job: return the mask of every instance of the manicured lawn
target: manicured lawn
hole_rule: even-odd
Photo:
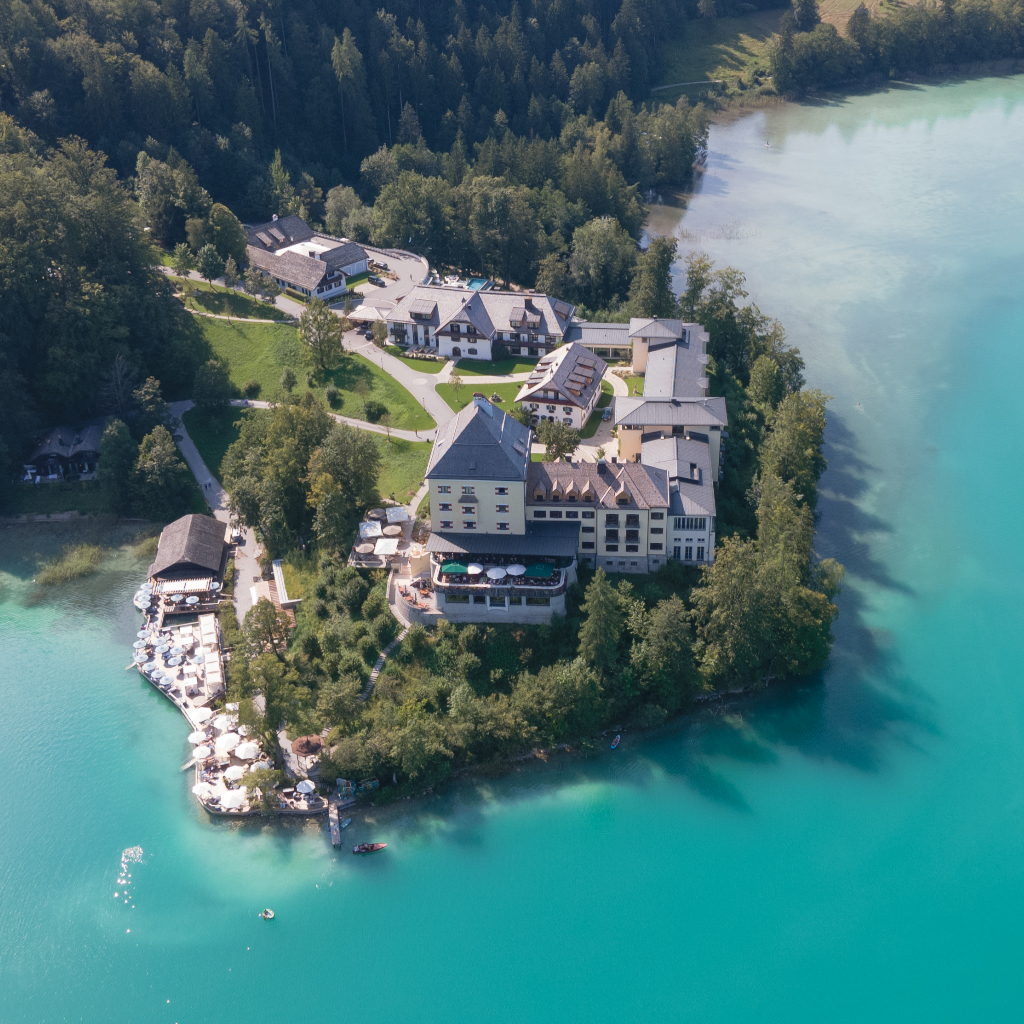
[[[514,358],[498,361],[484,361],[472,359],[461,359],[456,365],[457,373],[464,378],[475,376],[500,376],[533,371],[536,365],[536,360],[532,361]]]
[[[437,425],[412,394],[379,366],[360,354],[348,354],[340,366],[326,375],[325,382],[332,383],[339,388],[339,398],[332,408],[334,412],[360,419],[366,419],[364,397],[360,392],[365,391],[365,401],[375,400],[384,404],[392,415],[392,427],[409,430],[428,430]],[[315,391],[323,397],[323,387],[316,387]]]
[[[388,345],[385,350],[389,354],[416,371],[428,374],[435,374],[441,371],[447,363],[444,359],[430,359],[410,357],[404,354],[404,350],[397,346]]]
[[[332,383],[340,389],[338,399],[332,407],[333,412],[365,420],[365,401],[374,400],[384,403],[393,416],[392,426],[401,429],[432,429],[436,424],[412,394],[377,365],[359,354],[348,354],[338,368],[326,374],[310,388],[305,381],[309,366],[295,326],[282,324],[256,324],[196,317],[215,354],[229,363],[231,380],[240,391],[247,381],[256,380],[262,384],[258,399],[266,401],[281,401],[286,393],[279,382],[283,371],[288,366],[296,373],[297,381],[294,393],[312,390],[323,400],[325,386]]]
[[[228,448],[239,436],[239,426],[244,418],[264,414],[264,410],[242,409],[235,407],[213,409],[205,409],[193,408],[184,413],[182,419],[185,427],[211,473],[222,483],[221,466],[223,458]]]
[[[580,432],[581,438],[588,439],[594,436],[601,422],[603,410],[610,405],[613,397],[613,391],[610,383],[602,379],[602,393],[595,409]]]
[[[239,291],[211,285],[206,282],[192,281],[193,286],[197,288],[195,296],[186,303],[187,307],[201,311],[225,316],[282,321],[289,320],[288,314],[272,305],[255,299]],[[171,280],[175,282],[176,287],[180,287],[182,279],[172,276]]]
[[[415,494],[422,482],[432,446],[431,442],[412,442],[393,437],[389,443],[386,435],[372,434],[377,443],[382,457],[382,466],[378,481],[378,491],[384,497],[391,497],[400,502],[408,502]]]
[[[430,442],[412,442],[397,438],[391,438],[374,432],[370,435],[378,446],[382,460],[378,484],[379,493],[387,498],[393,494],[396,501],[405,501],[415,494],[421,484],[432,446]],[[231,407],[213,410],[192,408],[183,415],[184,425],[211,473],[220,481],[222,460],[229,446],[239,435],[239,427],[244,417],[266,415],[266,410]]]
[[[445,383],[436,384],[436,391],[452,409],[458,411],[471,402],[474,391],[478,390],[489,399],[492,394],[496,393],[501,396],[503,401],[495,404],[507,412],[515,406],[515,397],[523,386],[523,382],[514,382],[499,384],[486,384],[475,387],[469,382],[460,389],[458,402],[451,384]]]

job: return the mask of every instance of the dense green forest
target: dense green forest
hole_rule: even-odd
[[[769,63],[776,90],[784,95],[816,88],[831,88],[854,81],[896,78],[912,73],[925,73],[934,69],[987,61],[1024,59],[1024,7],[1016,0],[943,0],[939,3],[888,6],[873,17],[863,3],[852,13],[843,36],[832,25],[821,24],[815,0],[794,0],[793,17],[784,18],[781,31],[772,44]]]

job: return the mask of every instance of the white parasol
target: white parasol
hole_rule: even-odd
[[[194,730],[187,738],[188,743],[197,744],[204,743],[208,738],[206,733],[201,730]]]
[[[312,793],[316,788],[314,783],[308,779],[304,779],[296,785],[296,790],[304,795]]]
[[[191,717],[194,722],[200,723],[207,722],[214,715],[211,709],[207,707],[201,707],[193,710]]]
[[[507,574],[513,576],[520,576],[526,573],[526,567],[519,564],[513,564],[515,565],[508,566],[506,570]]]
[[[478,563],[470,563],[467,567],[467,571],[469,575],[478,575],[484,572],[483,566]]]
[[[192,787],[192,793],[200,797],[209,796],[212,792],[212,788],[210,784],[205,782],[199,782]]]
[[[220,807],[230,809],[239,808],[245,803],[248,791],[246,787],[242,786],[228,792],[221,797],[220,803]]]
[[[234,750],[234,755],[238,758],[244,760],[248,760],[256,758],[259,754],[259,747],[255,742],[249,741],[250,742],[240,743]]]
[[[244,766],[238,765],[231,765],[224,773],[224,778],[230,781],[237,781],[241,779],[245,773],[246,769]]]
[[[493,580],[499,580],[505,578],[507,574],[506,570],[501,567],[493,567],[488,569],[486,575]]]
[[[212,755],[213,749],[207,744],[197,746],[193,750],[193,756],[198,760],[204,760]]]
[[[216,738],[215,745],[215,750],[219,753],[225,753],[230,751],[239,744],[239,738],[237,734],[233,732],[227,732]]]

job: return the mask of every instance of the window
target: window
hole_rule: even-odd
[[[639,530],[627,529],[625,532],[625,538],[627,542],[633,542],[638,543],[639,539]]]
[[[439,494],[451,494],[451,485],[439,485],[437,489]]]
[[[707,521],[706,517],[674,517],[674,528],[677,530],[705,530]]]
[[[611,566],[615,565],[613,564],[615,563],[611,560],[606,560],[606,565]]]
[[[661,551],[663,547],[661,543],[651,543],[649,546],[651,551]]]
[[[626,527],[637,527],[640,525],[639,520],[639,514],[626,514]]]
[[[704,561],[704,550],[705,550],[703,546],[697,546],[697,555],[696,557],[698,561]]]
[[[469,596],[467,595],[446,594],[445,599],[445,604],[469,604]]]
[[[577,511],[565,511],[565,518],[570,519],[577,519],[579,515]]]
[[[522,595],[509,595],[508,601],[510,606],[522,606]]]
[[[442,520],[440,525],[442,529],[449,529],[453,528],[453,521],[449,520]]]
[[[534,518],[541,519],[546,518],[547,513],[543,510],[534,510]]]
[[[499,531],[509,531],[509,523],[505,521],[501,521],[496,524],[496,529]]]
[[[495,487],[495,494],[498,495],[503,496],[508,494],[508,487]]]
[[[634,544],[627,544],[625,549],[627,553],[638,553],[638,545]]]
[[[475,494],[475,490],[473,486],[465,486],[465,484],[462,488],[462,495],[471,495]]]
[[[679,545],[675,545],[673,549],[673,559],[679,560],[681,556],[681,549]]]
[[[619,514],[607,514],[605,518],[606,526],[613,526],[617,527],[619,524]]]
[[[584,541],[581,545],[583,549],[588,550],[593,550],[595,546],[594,541]]]
[[[582,532],[591,534],[595,532],[595,527],[591,526],[582,526]]]
[[[606,541],[618,542],[619,537],[619,531],[616,529],[607,529],[606,532]]]
[[[594,511],[590,510],[585,510],[582,514],[582,518],[587,519],[594,519],[595,515]],[[584,497],[586,498],[586,494]]]
[[[483,595],[473,595],[473,604],[478,605],[482,605],[486,604],[486,597]]]
[[[656,521],[660,521],[664,519],[664,512],[653,511],[650,515],[651,520]]]
[[[439,503],[439,511],[446,512],[452,512],[452,503]]]
[[[470,515],[474,514],[475,510],[474,506],[470,505],[464,505],[460,507],[463,515]]]
[[[572,416],[571,415],[573,411],[572,407],[563,407],[563,413],[568,416]]]
[[[526,606],[550,606],[550,597],[526,597]]]
[[[496,504],[496,512],[500,514],[503,513],[507,514],[509,510],[509,504]]]
[[[467,520],[462,522],[463,528],[467,530],[475,530],[477,525],[475,521]]]
[[[618,552],[618,544],[606,544],[606,550],[609,552]]]
[[[638,562],[636,561],[630,561],[630,565],[634,567],[638,565]]]
[[[692,560],[692,554],[693,550],[692,546],[686,546],[684,553],[684,560],[688,561]]]
[[[660,527],[651,527],[650,532],[652,534],[663,534],[664,530]]]
[[[472,348],[468,348],[468,354],[472,355],[476,355],[477,354],[477,350],[478,349],[470,347]]]
[[[548,518],[557,519],[561,519],[563,514],[559,511],[551,510]]]
[[[505,607],[505,598],[500,596],[491,595],[489,598],[489,603],[490,607],[498,607],[504,609]]]

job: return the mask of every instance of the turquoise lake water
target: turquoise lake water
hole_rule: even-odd
[[[50,602],[33,603],[28,559],[52,549],[58,539],[22,529],[0,531],[0,744],[7,776],[0,829],[0,1021],[248,1022],[275,1018],[526,1022],[583,1020],[852,1022],[1006,1020],[1021,1014],[1024,899],[1024,632],[1021,615],[1024,387],[1024,78],[892,91],[819,108],[791,106],[749,116],[713,131],[708,173],[684,217],[660,208],[652,223],[746,272],[752,299],[782,322],[807,359],[807,381],[833,395],[818,547],[848,566],[833,662],[823,681],[775,692],[644,741],[628,735],[615,755],[543,766],[354,822],[345,839],[389,841],[387,853],[368,860],[333,852],[321,824],[212,823],[190,798],[185,721],[126,665],[137,619],[128,602],[142,567],[126,554]],[[127,905],[117,880],[122,850],[139,845]],[[273,924],[256,918],[264,905],[278,911]]]

